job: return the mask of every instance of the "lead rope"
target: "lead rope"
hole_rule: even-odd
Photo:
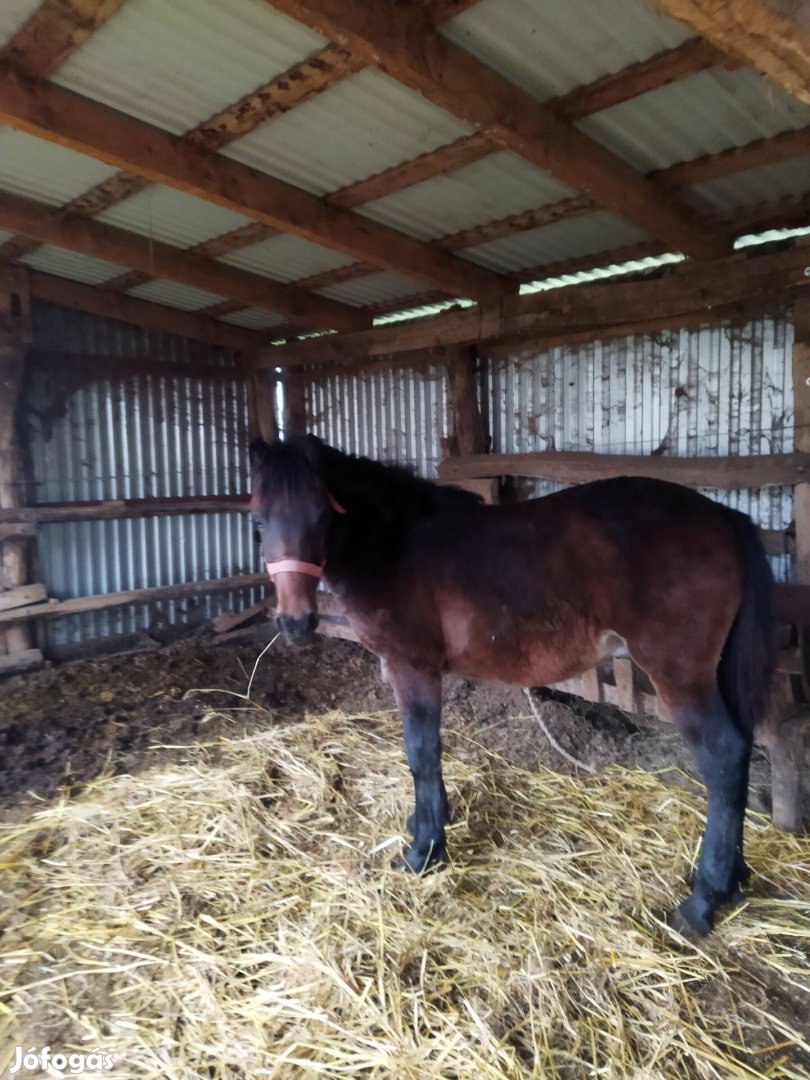
[[[579,759],[567,752],[559,743],[553,735],[539,713],[532,698],[530,688],[524,688],[524,692],[529,702],[530,708],[534,717],[550,744],[557,752],[561,756],[572,764],[592,774],[596,774],[596,769],[592,766],[583,762]]]

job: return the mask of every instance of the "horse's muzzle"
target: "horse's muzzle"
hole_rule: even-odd
[[[288,643],[302,645],[312,641],[319,622],[317,613],[313,611],[298,617],[282,613],[276,616],[277,627],[284,640]]]

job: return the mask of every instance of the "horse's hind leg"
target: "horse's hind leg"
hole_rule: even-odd
[[[670,700],[671,717],[690,748],[703,777],[707,789],[708,809],[701,853],[691,895],[680,905],[673,917],[673,925],[703,936],[711,930],[714,914],[723,904],[738,901],[740,887],[747,882],[748,872],[743,856],[743,827],[747,796],[752,739],[736,725],[718,690],[712,690],[696,704],[676,704]]]
[[[415,790],[415,810],[407,822],[415,840],[401,860],[400,867],[421,873],[432,865],[446,861],[445,825],[449,820],[449,807],[441,767],[442,746],[440,736],[441,700],[441,676],[389,662],[388,674],[396,696],[402,720],[405,746]]]

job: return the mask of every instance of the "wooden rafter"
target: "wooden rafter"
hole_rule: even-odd
[[[671,187],[680,187],[703,182],[734,173],[810,154],[810,125],[796,130],[792,130],[713,154],[704,155],[691,161],[676,164],[655,174],[659,182]]]
[[[439,35],[422,12],[396,7],[380,0],[268,0],[272,5],[324,35],[453,114],[475,126],[502,146],[556,176],[601,204],[688,253],[700,257],[715,256],[725,250],[725,242],[701,225],[689,210],[676,204],[663,190],[575,128],[559,120],[553,112],[456,45]]]
[[[33,83],[10,72],[0,73],[0,122],[107,162],[126,170],[230,209],[271,227],[300,236],[387,269],[407,273],[451,294],[467,296],[481,300],[495,300],[509,290],[509,283],[495,274],[435,250],[396,231],[326,204],[315,196],[223,156],[198,149],[157,128],[50,83]]]
[[[689,76],[719,65],[730,66],[730,59],[709,43],[697,38],[596,80],[589,84],[575,89],[548,104],[560,120],[573,122],[620,104]]]
[[[259,356],[259,366],[268,366],[356,362],[359,356],[372,357],[464,343],[508,340],[517,348],[522,340],[629,326],[627,333],[642,332],[648,324],[693,313],[726,310],[733,305],[761,303],[810,284],[805,272],[810,251],[807,247],[767,255],[739,253],[709,262],[685,264],[682,270],[652,280],[601,282],[506,299],[499,308],[475,308],[348,334],[340,334],[264,350]]]
[[[294,286],[285,285],[255,274],[206,259],[196,254],[90,219],[65,215],[40,203],[15,196],[0,194],[0,227],[13,227],[21,234],[91,256],[122,264],[132,269],[224,295],[231,299],[281,312],[296,319],[325,328],[355,329],[367,324],[367,317],[361,312],[340,303],[306,293]]]
[[[192,338],[242,351],[253,351],[262,340],[258,334],[195,312],[187,312],[50,275],[31,270],[29,277],[32,297],[41,301],[135,324],[140,327]]]
[[[40,6],[11,39],[0,52],[0,64],[7,64],[28,77],[43,79],[53,74],[61,64],[122,6],[125,0],[43,0]]]
[[[217,150],[248,134],[273,117],[284,113],[361,69],[364,63],[336,45],[328,45],[317,53],[309,57],[197,126],[185,136],[186,140],[202,149]]]
[[[804,102],[810,104],[810,14],[805,0],[654,0],[657,6],[668,15],[684,23],[721,49],[751,64],[769,76],[786,91]]]

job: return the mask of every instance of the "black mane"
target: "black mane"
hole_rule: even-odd
[[[259,439],[250,445],[257,493],[269,499],[281,494],[290,495],[321,486],[347,511],[346,515],[337,515],[331,530],[327,565],[343,575],[368,578],[387,572],[396,562],[409,529],[419,521],[433,517],[444,509],[474,505],[482,501],[479,496],[452,486],[443,486],[417,476],[408,468],[380,463],[369,458],[346,454],[325,444],[314,436],[309,435],[270,444]]]

